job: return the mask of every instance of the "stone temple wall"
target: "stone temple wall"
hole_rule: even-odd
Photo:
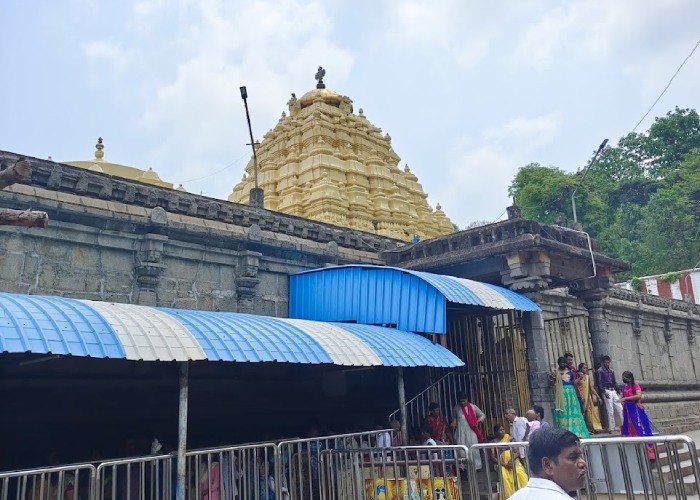
[[[41,160],[33,160],[34,186],[14,185],[0,192],[0,207],[41,210],[49,213],[50,223],[47,229],[0,226],[0,291],[54,295],[76,298],[205,310],[246,312],[285,317],[288,309],[288,274],[331,264],[359,263],[380,263],[377,249],[397,248],[395,241],[263,210],[126,181],[117,181],[107,176]]]
[[[700,307],[682,301],[672,300],[614,288],[604,300],[604,312],[613,367],[620,383],[622,371],[631,370],[645,392],[644,403],[651,417],[659,427],[669,432],[686,430],[700,426],[700,348],[694,336],[700,331]],[[561,290],[540,293],[539,302],[544,310],[544,319],[579,315],[587,313],[581,301]]]

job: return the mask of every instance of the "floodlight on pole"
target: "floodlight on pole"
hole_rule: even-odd
[[[248,95],[247,90],[245,86],[241,86],[240,91],[241,97],[243,100],[246,113],[246,116],[250,139],[250,143],[253,151],[254,169],[254,174],[255,188],[258,188],[258,172],[257,157],[255,147],[255,142],[253,138],[253,135],[250,117],[249,110],[247,102]]]
[[[245,86],[241,86],[240,91],[241,97],[244,103],[245,110],[250,139],[250,143],[253,153],[254,175],[254,188],[250,190],[249,199],[249,205],[259,208],[264,208],[264,195],[263,190],[259,188],[258,175],[258,166],[256,148],[256,143],[253,137],[252,128],[247,100],[248,96],[247,90]]]

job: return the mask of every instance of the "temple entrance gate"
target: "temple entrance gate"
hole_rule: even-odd
[[[500,311],[495,313],[467,314],[451,313],[448,317],[448,329],[446,337],[446,347],[461,358],[467,364],[457,370],[466,378],[466,388],[470,393],[472,402],[481,408],[486,415],[485,430],[490,434],[495,423],[505,424],[504,410],[511,407],[521,415],[532,406],[528,382],[527,356],[525,339],[520,312],[512,311],[505,312]],[[457,402],[453,400],[444,402],[449,411]]]
[[[555,318],[544,321],[547,351],[547,354],[552,370],[556,369],[556,362],[559,356],[569,353],[573,354],[577,367],[580,362],[585,362],[590,370],[594,369],[592,357],[592,347],[590,335],[587,323],[587,317],[582,314]]]

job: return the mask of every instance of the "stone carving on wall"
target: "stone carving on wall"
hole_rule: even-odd
[[[239,301],[251,301],[257,295],[257,287],[260,281],[258,275],[260,260],[263,254],[256,252],[248,251],[243,253],[239,262],[239,275],[236,279],[236,290]]]
[[[162,274],[167,267],[162,261],[165,243],[169,240],[167,236],[149,233],[144,235],[141,244],[137,257],[137,263],[135,269],[137,280],[139,287],[139,303],[146,305],[156,305],[156,291]]]

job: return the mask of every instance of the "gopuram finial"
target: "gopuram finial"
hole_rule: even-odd
[[[315,76],[315,78],[317,81],[316,89],[323,89],[325,88],[325,84],[323,81],[323,77],[324,79],[326,73],[325,69],[321,66],[319,66]]]

